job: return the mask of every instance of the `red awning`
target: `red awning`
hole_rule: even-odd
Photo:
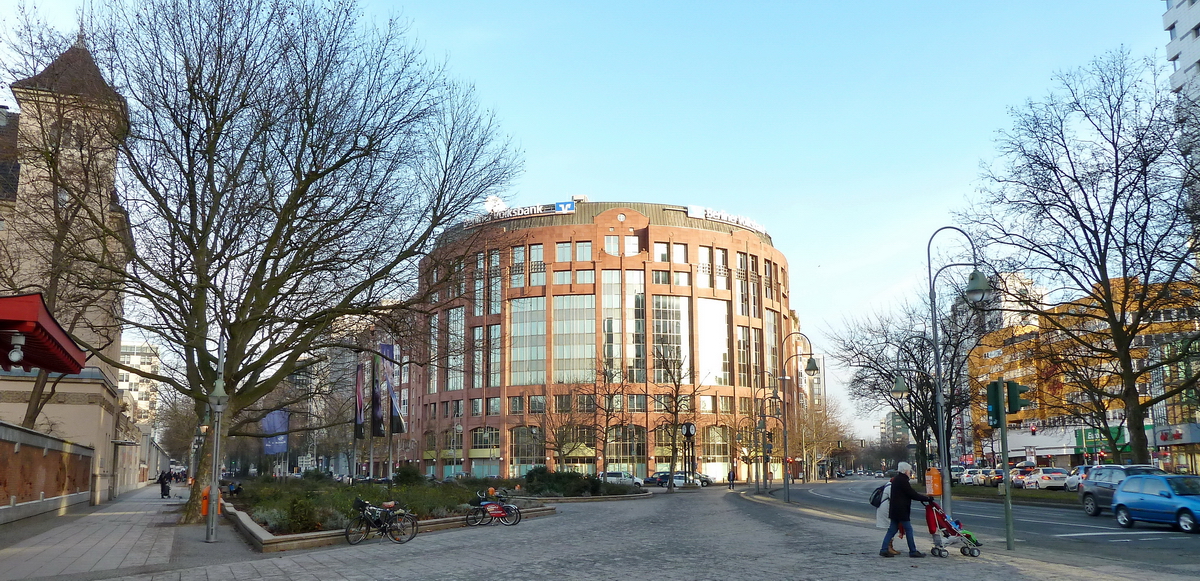
[[[75,374],[81,372],[87,356],[73,341],[49,312],[41,294],[27,294],[0,298],[0,367],[7,371],[15,364],[27,371],[35,367],[51,372]],[[14,363],[8,356],[13,349],[13,337],[19,334],[26,340],[21,348],[23,357]]]

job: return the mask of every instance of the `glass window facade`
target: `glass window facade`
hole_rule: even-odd
[[[653,260],[659,262],[669,262],[670,258],[668,249],[669,245],[665,242],[655,242],[653,246]]]
[[[439,392],[439,384],[440,370],[438,366],[439,348],[438,350],[439,326],[439,317],[437,313],[433,313],[430,317],[429,351],[430,359],[427,369],[428,383],[427,388],[427,392],[431,394]]]
[[[560,242],[556,243],[556,255],[555,262],[570,262],[572,253],[572,243],[568,241],[569,242]]]
[[[622,349],[623,345],[622,332],[622,293],[621,270],[603,270],[601,288],[602,314],[602,331],[604,366],[604,370],[609,382],[620,381],[623,371]]]
[[[612,256],[620,256],[620,245],[619,236],[611,235],[607,235],[604,237],[605,249],[606,253]]]
[[[697,288],[712,288],[713,262],[712,255],[712,247],[700,246],[698,252],[698,261],[696,281]]]
[[[781,373],[779,367],[780,363],[779,340],[779,314],[771,310],[767,310],[764,320],[764,325],[766,360],[766,370],[776,377],[780,377]]]
[[[511,396],[508,398],[509,402],[509,413],[515,415],[520,415],[524,414],[525,407],[524,396]]]
[[[686,244],[680,243],[674,243],[672,246],[672,262],[682,264],[688,264],[688,248]]]
[[[501,360],[502,352],[501,325],[488,325],[488,359],[487,363],[488,383],[488,387],[499,387],[501,382]]]
[[[501,397],[489,397],[487,400],[487,416],[497,416],[501,414]]]
[[[530,414],[543,414],[546,410],[546,400],[544,395],[529,395],[528,410]]]
[[[730,290],[729,282],[728,251],[724,249],[714,249],[714,276],[716,288],[722,290]]]
[[[525,286],[525,250],[524,246],[512,247],[512,260],[510,268],[510,286],[513,288],[520,288]]]
[[[510,303],[511,313],[510,334],[510,385],[537,385],[545,383],[546,344],[545,340],[546,326],[546,302],[545,297],[514,298]]]
[[[501,304],[502,300],[501,291],[501,277],[500,256],[498,250],[492,250],[489,254],[489,269],[488,314],[499,314],[501,311]]]
[[[738,381],[738,385],[746,386],[750,386],[750,327],[738,326],[737,329]]]
[[[576,247],[576,261],[592,261],[592,245],[591,241],[578,241],[575,243]]]
[[[730,376],[730,329],[731,323],[728,301],[704,298],[699,298],[697,307],[698,313],[697,335],[699,356],[698,367],[699,383],[705,385],[716,385],[720,386],[731,385]]]
[[[625,356],[626,360],[625,380],[634,383],[644,383],[646,379],[646,306],[644,271],[638,270],[627,270],[625,274],[625,320],[627,324]]]
[[[653,335],[653,343],[655,350],[655,381],[664,384],[685,383],[690,381],[690,373],[685,373],[691,366],[691,343],[690,302],[689,297],[662,295],[656,295],[652,297]]]
[[[571,283],[572,271],[554,271],[553,277],[553,283],[557,285],[566,285]]]
[[[576,283],[581,284],[594,284],[595,280],[595,270],[580,270],[576,272]]]
[[[472,328],[472,387],[476,388],[480,388],[484,387],[486,366],[484,328],[480,326]]]
[[[447,351],[446,390],[464,390],[464,371],[466,347],[465,342],[465,310],[462,306],[447,310]]]
[[[624,252],[625,256],[635,256],[640,253],[639,240],[639,236],[624,236]]]
[[[553,357],[554,379],[555,383],[592,383],[596,378],[596,326],[595,295],[558,295],[553,297]]]

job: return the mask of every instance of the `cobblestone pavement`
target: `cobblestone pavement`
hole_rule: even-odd
[[[0,550],[0,581],[52,576],[80,577],[92,572],[169,564],[176,528],[160,526],[174,521],[176,516],[167,512],[182,506],[183,499],[160,499],[159,486],[155,485],[126,493],[116,501],[64,524],[22,540]]]
[[[559,505],[560,515],[527,520],[514,527],[490,526],[422,534],[406,545],[372,541],[356,547],[338,546],[228,564],[219,564],[120,577],[122,581],[211,581],[231,579],[273,581],[357,581],[395,579],[495,580],[643,578],[728,581],[734,579],[828,579],[832,580],[959,579],[981,581],[1144,580],[1146,572],[1096,554],[1085,562],[1071,562],[1059,554],[1023,546],[1013,552],[1003,551],[1003,540],[986,538],[982,558],[968,558],[955,553],[945,559],[880,558],[877,553],[882,535],[870,520],[850,518],[829,519],[773,501],[756,500],[720,489],[657,495],[647,500]],[[1158,569],[1153,574],[1155,581],[1194,580],[1200,576],[1199,565]],[[922,551],[929,547],[928,535],[920,535]]]

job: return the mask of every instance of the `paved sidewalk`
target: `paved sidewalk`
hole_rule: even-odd
[[[93,572],[165,564],[170,561],[176,528],[171,526],[178,518],[172,513],[181,507],[187,496],[187,487],[175,486],[172,493],[182,494],[184,498],[161,499],[158,485],[151,485],[138,490],[124,493],[113,502],[103,505],[94,511],[4,548],[0,550],[0,581],[64,575],[78,578]],[[19,522],[5,526],[21,527]]]

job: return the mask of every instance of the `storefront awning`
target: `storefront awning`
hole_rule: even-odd
[[[81,372],[87,356],[72,340],[49,312],[41,294],[27,294],[14,296],[0,297],[0,367],[7,371],[16,366],[28,371],[35,367],[51,372],[75,374]]]

